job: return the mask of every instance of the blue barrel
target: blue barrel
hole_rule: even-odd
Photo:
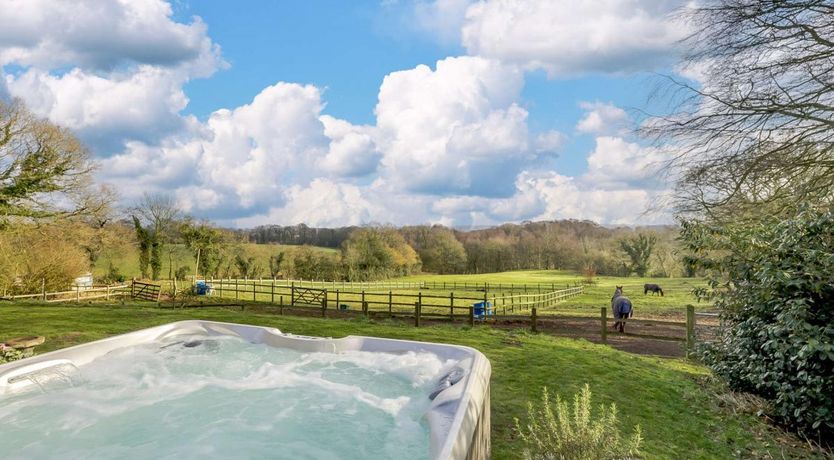
[[[195,283],[194,290],[197,295],[208,295],[211,291],[211,286],[203,280],[199,280]]]
[[[483,319],[488,315],[492,315],[493,313],[492,307],[492,303],[487,301],[488,302],[479,302],[472,305],[473,309],[474,309],[474,313],[473,313],[476,318]]]

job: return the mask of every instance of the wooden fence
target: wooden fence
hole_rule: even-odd
[[[244,279],[230,279],[225,281],[231,282],[250,283],[254,281],[261,283],[273,283],[277,286],[290,287],[290,286],[315,288],[333,291],[337,289],[348,290],[382,291],[393,290],[431,290],[454,291],[491,292],[522,292],[526,294],[541,294],[578,286],[578,280],[572,283],[490,283],[443,281],[385,281],[361,282],[300,280]]]
[[[419,290],[415,292],[389,290],[383,291],[376,284],[369,290],[352,288],[348,282],[343,289],[341,283],[331,284],[326,288],[311,286],[322,286],[327,283],[286,283],[279,280],[212,280],[206,280],[211,287],[211,293],[216,297],[275,304],[282,306],[318,308],[324,317],[329,309],[344,311],[360,311],[364,313],[382,313],[391,316],[413,316],[418,323],[421,318],[436,318],[473,321],[501,314],[511,314],[535,307],[547,308],[583,292],[582,285],[538,294],[496,295],[490,296],[488,292],[473,294],[450,292],[446,295],[432,292],[426,293]],[[488,309],[482,308],[485,304],[491,305]]]
[[[100,299],[109,300],[115,298],[129,296],[131,284],[119,284],[114,285],[86,287],[76,286],[69,290],[52,292],[47,292],[44,288],[41,293],[6,296],[2,297],[2,300],[38,300],[49,303],[56,302],[65,302]]]
[[[280,281],[266,280],[206,280],[212,289],[213,296],[244,301],[262,302],[277,306],[282,314],[286,308],[312,310],[325,317],[334,312],[405,318],[413,319],[416,327],[424,320],[464,321],[473,326],[476,322],[526,324],[534,331],[558,329],[559,325],[582,323],[584,330],[606,342],[613,322],[608,306],[599,308],[600,316],[596,319],[592,316],[540,315],[541,309],[551,309],[564,300],[580,295],[585,291],[582,285],[536,294],[515,294],[491,297],[488,292],[473,294],[450,292],[446,295],[429,292],[405,292],[352,289],[348,283],[343,290],[338,282],[334,290],[331,283],[284,283]],[[626,337],[683,342],[688,355],[694,348],[696,321],[694,307],[686,306],[686,322],[642,319],[626,319]],[[490,302],[493,315],[481,314],[482,309],[473,305]],[[659,330],[663,332],[634,332],[641,330]]]
[[[127,297],[135,299],[159,302],[162,289],[161,285],[134,280],[128,283],[113,285],[87,287],[73,286],[71,290],[48,292],[44,289],[40,293],[16,295],[0,297],[0,300],[14,301],[19,300],[31,300],[49,303],[58,302],[77,302],[101,299],[108,300]]]
[[[621,320],[626,323],[624,336],[628,337],[679,342],[683,343],[687,358],[694,351],[696,343],[696,315],[694,306],[686,305],[686,322],[642,319],[629,319]],[[537,309],[532,307],[530,316],[515,316],[511,318],[530,321],[530,327],[533,332],[537,332],[544,326],[549,326],[552,330],[555,324],[576,321],[591,322],[593,318],[585,316],[548,315],[544,320],[537,313]],[[600,339],[603,343],[607,343],[609,331],[614,332],[608,328],[614,325],[614,319],[608,317],[609,307],[600,307],[600,313],[598,331]],[[652,326],[652,328],[663,327],[666,334],[629,332],[629,324],[636,325]]]
[[[133,299],[145,300],[148,301],[159,302],[162,290],[161,285],[133,280],[131,285],[130,294]]]

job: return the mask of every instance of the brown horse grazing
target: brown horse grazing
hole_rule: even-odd
[[[627,297],[623,296],[623,286],[616,286],[614,294],[611,300],[611,306],[614,318],[615,318],[614,329],[618,329],[620,332],[624,332],[625,320],[633,315],[633,307],[631,301]]]
[[[644,295],[645,295],[649,292],[653,292],[651,293],[656,294],[659,293],[662,297],[664,294],[662,289],[658,284],[654,284],[648,283],[644,285]]]

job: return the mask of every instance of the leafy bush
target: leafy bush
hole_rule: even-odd
[[[788,218],[764,220],[760,222],[713,227],[698,222],[684,222],[682,236],[692,254],[690,261],[708,270],[710,288],[700,291],[701,296],[714,298],[722,313],[722,329],[719,341],[704,350],[704,360],[735,389],[755,393],[769,400],[773,407],[773,416],[804,435],[831,439],[834,434],[834,300],[834,212],[805,209]]]
[[[75,278],[89,271],[90,267],[88,257],[77,243],[76,236],[71,227],[58,224],[46,224],[37,226],[20,225],[0,232],[0,285],[11,294],[20,293],[25,294],[41,292],[42,287],[49,291],[56,291],[68,289]]]
[[[10,347],[6,347],[0,344],[0,364],[1,364],[21,359],[24,357],[21,351]]]
[[[124,282],[126,278],[112,262],[110,262],[107,273],[103,280],[104,282],[109,284],[112,283],[120,283]]]
[[[551,402],[546,386],[544,387],[539,407],[535,406],[532,402],[528,403],[528,423],[522,427],[518,419],[515,419],[516,430],[526,446],[524,458],[530,460],[574,460],[620,459],[638,456],[642,437],[639,425],[635,429],[635,434],[624,440],[618,426],[617,410],[614,404],[607,408],[601,404],[599,417],[595,419],[592,414],[591,391],[587,383],[576,396],[575,394],[572,408],[557,395],[555,404]]]

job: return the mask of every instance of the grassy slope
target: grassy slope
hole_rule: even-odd
[[[542,385],[566,396],[577,391],[583,383],[590,382],[596,403],[617,403],[624,426],[630,430],[636,423],[641,425],[645,438],[644,451],[647,458],[728,458],[741,453],[752,458],[762,458],[768,449],[773,449],[773,440],[752,434],[766,431],[764,425],[750,416],[741,414],[731,416],[721,410],[697,381],[708,372],[704,368],[680,361],[632,355],[582,341],[479,327],[473,330],[441,326],[416,329],[402,324],[304,318],[245,313],[214,308],[198,310],[164,310],[155,308],[34,306],[0,306],[0,338],[35,334],[47,336],[47,342],[37,350],[42,352],[137,329],[183,319],[196,318],[273,326],[292,333],[337,337],[353,334],[462,344],[477,348],[487,355],[493,365],[492,388],[492,417],[494,459],[518,458],[521,446],[512,435],[512,417],[524,417],[526,400],[537,399]],[[803,455],[803,451],[787,451],[787,457]]]

